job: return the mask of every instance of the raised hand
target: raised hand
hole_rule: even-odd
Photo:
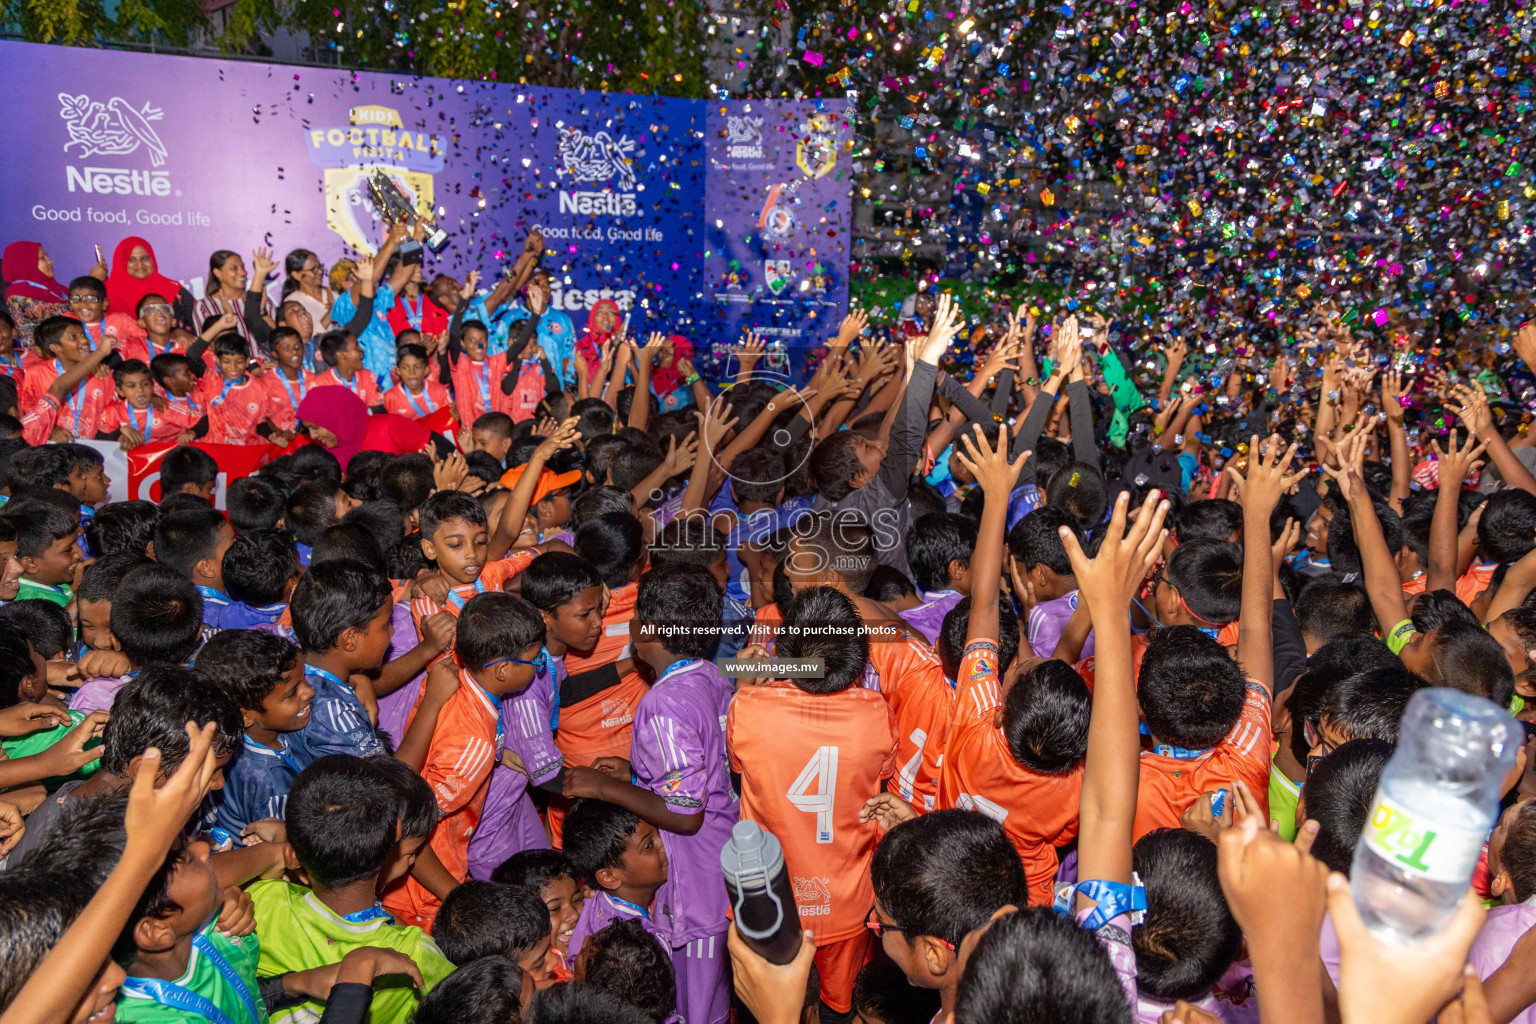
[[[1261,449],[1259,435],[1250,437],[1248,463],[1242,486],[1243,504],[1271,511],[1286,492],[1306,477],[1306,469],[1287,475],[1298,447],[1294,442],[1287,448],[1282,448],[1283,443],[1276,435]]]
[[[130,790],[124,821],[128,845],[150,854],[157,850],[162,858],[181,833],[188,819],[207,795],[218,768],[218,761],[213,748],[215,729],[213,722],[201,727],[189,722],[185,727],[190,741],[188,754],[178,768],[163,785],[156,786],[156,778],[160,775],[161,751],[151,746],[142,753]]]
[[[250,283],[251,290],[260,290],[277,265],[272,251],[265,247],[258,247],[253,252],[252,258],[253,266],[253,273]]]
[[[765,353],[766,345],[766,339],[760,335],[748,330],[741,344],[736,348],[741,373],[752,369]]]
[[[1448,485],[1458,487],[1464,479],[1483,465],[1480,458],[1489,444],[1485,441],[1479,442],[1474,435],[1469,434],[1464,445],[1458,446],[1457,432],[1452,430],[1449,434],[1444,450],[1437,441],[1432,441],[1430,447],[1437,457],[1441,488]]]
[[[1408,386],[1400,372],[1394,368],[1387,371],[1382,377],[1380,387],[1380,405],[1388,421],[1399,424],[1404,422],[1406,411],[1404,401],[1408,393]]]
[[[476,293],[481,276],[479,270],[471,270],[466,276],[465,280],[460,290],[460,295],[462,300],[467,301],[473,298]]]
[[[1536,367],[1536,321],[1523,324],[1517,332],[1513,343],[1513,347],[1517,355],[1530,367]]]
[[[693,464],[698,448],[698,434],[695,432],[688,435],[679,443],[675,436],[669,439],[669,444],[663,464],[667,476],[672,477],[682,472]]]
[[[918,360],[936,366],[953,339],[963,328],[963,320],[958,307],[949,293],[942,293],[938,296],[933,321],[933,325],[919,347]]]
[[[1486,437],[1492,430],[1492,416],[1484,389],[1476,382],[1456,384],[1452,389],[1451,400],[1446,406],[1459,417],[1464,427],[1475,436]]]
[[[651,364],[664,347],[667,339],[665,335],[657,331],[652,331],[645,344],[637,348],[634,354],[636,361],[641,364],[647,365]]]
[[[1188,344],[1181,338],[1177,337],[1168,341],[1162,346],[1162,350],[1170,366],[1181,366],[1188,354]]]
[[[531,458],[536,460],[541,464],[546,462],[558,452],[575,446],[579,438],[579,433],[577,429],[578,417],[569,417],[560,423],[536,448]]]
[[[852,309],[841,321],[837,335],[833,344],[837,346],[846,347],[862,334],[867,327],[868,319],[867,312],[862,309]]]
[[[732,405],[728,402],[712,402],[705,410],[694,412],[698,423],[698,435],[701,441],[703,450],[709,453],[715,452],[723,439],[736,425],[738,421],[732,414]]]
[[[972,431],[959,435],[960,447],[955,450],[955,456],[973,475],[989,500],[1006,501],[1018,479],[1023,466],[1032,452],[1026,451],[1010,464],[1008,456],[1009,431],[1006,426],[999,430],[995,447],[989,444],[980,426],[975,426]]]
[[[1089,559],[1072,529],[1063,526],[1059,531],[1082,594],[1095,621],[1107,621],[1114,616],[1122,616],[1160,555],[1167,532],[1163,527],[1169,506],[1158,491],[1151,491],[1128,528],[1129,492],[1119,494],[1097,556]]]

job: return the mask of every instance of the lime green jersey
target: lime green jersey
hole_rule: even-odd
[[[78,725],[86,716],[85,712],[70,710],[71,726],[58,725],[18,737],[0,740],[0,745],[8,759],[13,760],[42,753],[61,740],[73,726]],[[84,779],[94,774],[100,765],[99,757],[71,775],[46,779],[41,781],[48,792],[52,793],[63,783],[72,779]],[[100,739],[88,743],[86,749],[100,748]]]
[[[256,934],[235,938],[226,937],[212,927],[201,934],[217,955],[231,968],[245,989],[242,993],[195,944],[192,949],[186,973],[167,986],[152,980],[135,979],[131,973],[120,991],[116,1005],[116,1020],[138,1024],[184,1024],[209,1021],[210,1017],[189,1009],[166,1004],[149,994],[155,989],[165,987],[178,988],[212,1003],[231,1024],[267,1024],[268,1018],[259,994],[256,976],[261,947]],[[252,1020],[252,1007],[257,1017]]]

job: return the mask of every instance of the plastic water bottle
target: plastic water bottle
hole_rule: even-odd
[[[751,820],[741,820],[734,824],[730,841],[722,848],[721,863],[737,929],[749,946],[771,963],[786,964],[794,959],[801,947],[801,926],[789,876],[784,864],[781,847],[775,836]]]
[[[1448,688],[1427,688],[1413,694],[1403,718],[1399,745],[1385,768],[1351,867],[1351,893],[1365,925],[1378,939],[1400,945],[1414,944],[1446,928],[1466,892],[1481,849],[1498,815],[1500,783],[1517,757],[1519,728],[1511,717],[1491,701]]]

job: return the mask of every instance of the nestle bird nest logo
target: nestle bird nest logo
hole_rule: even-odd
[[[574,127],[561,129],[557,151],[559,162],[556,175],[569,179],[573,184],[586,186],[603,185],[601,190],[592,188],[563,190],[559,193],[559,209],[562,214],[624,216],[632,216],[638,212],[637,192],[644,190],[638,183],[634,165],[635,141],[622,134],[617,137],[603,130],[590,134]]]
[[[732,159],[761,159],[765,156],[762,142],[762,128],[765,118],[743,115],[727,115],[726,133],[728,145],[727,154]]]
[[[327,225],[349,246],[363,253],[374,253],[382,233],[378,212],[368,195],[366,183],[376,169],[382,169],[422,215],[434,214],[434,174],[445,168],[446,136],[406,128],[397,110],[379,105],[364,105],[350,109],[348,125],[306,128],[305,137],[311,162],[324,170]]]
[[[147,102],[140,107],[117,95],[105,101],[93,100],[86,94],[59,93],[60,113],[68,135],[63,150],[77,160],[93,162],[82,166],[66,165],[66,180],[69,191],[96,194],[168,196],[172,190],[168,171],[160,170],[167,158],[167,150],[153,124],[163,119],[163,111]],[[151,169],[102,165],[91,158],[129,156],[142,150],[147,154]]]

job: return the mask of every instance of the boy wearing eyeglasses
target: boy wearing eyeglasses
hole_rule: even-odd
[[[125,343],[141,334],[142,330],[135,321],[133,314],[121,311],[109,311],[105,286],[102,281],[90,276],[82,276],[71,281],[68,290],[69,312],[81,321],[88,343],[88,354],[101,347],[103,339],[109,336],[116,339],[119,352]]]
[[[504,758],[509,733],[502,699],[521,693],[531,685],[545,637],[544,619],[534,607],[514,595],[490,592],[474,596],[461,608],[456,631],[457,685],[431,723],[424,716],[426,709],[419,705],[396,757],[418,769],[431,786],[441,814],[428,843],[446,872],[459,882],[469,879],[468,848],[483,813],[492,770]],[[385,906],[400,921],[431,930],[442,899],[412,876],[385,896]],[[446,675],[446,666],[435,670],[436,675]],[[419,753],[425,740],[425,756]]]

